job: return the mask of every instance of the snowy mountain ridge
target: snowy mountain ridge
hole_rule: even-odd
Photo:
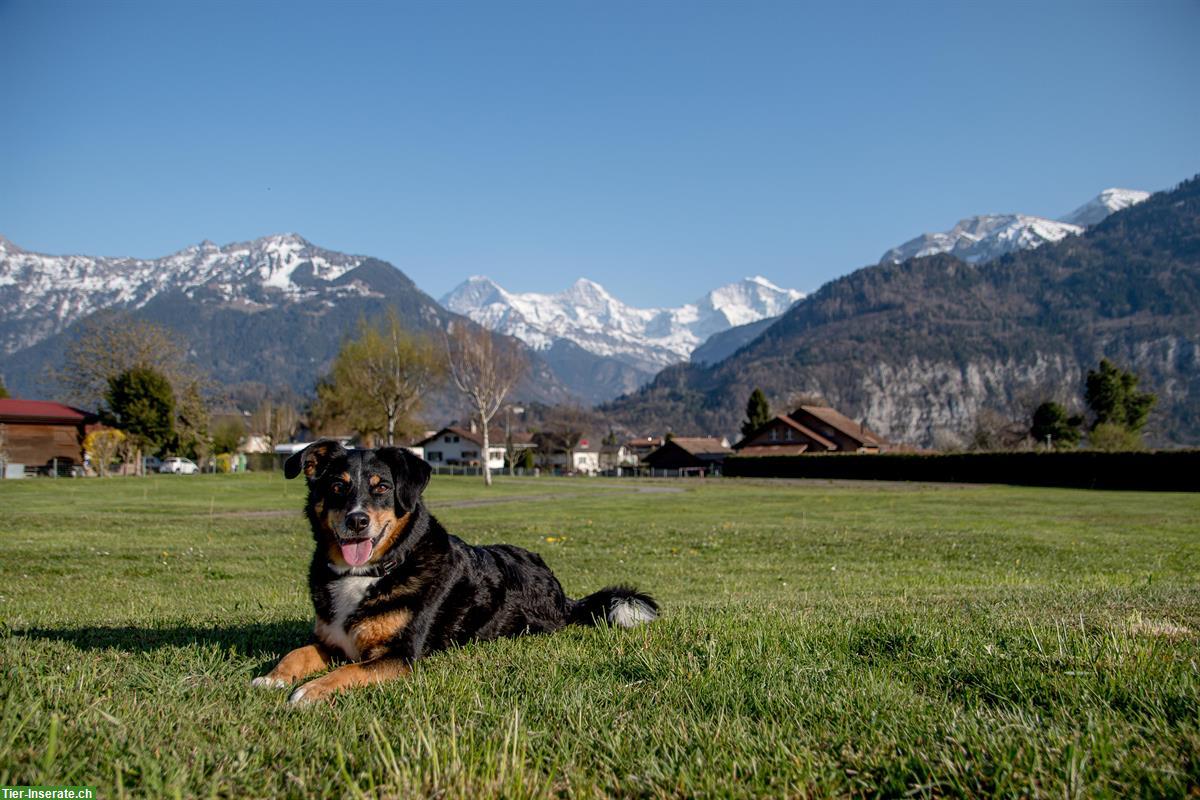
[[[76,321],[104,308],[119,307],[137,310],[164,292],[174,291],[252,310],[290,302],[322,298],[331,305],[339,296],[371,296],[371,291],[363,282],[339,280],[368,259],[320,249],[296,234],[281,234],[220,247],[207,240],[160,259],[113,258],[72,255],[56,256],[27,252],[0,236],[0,316],[7,320],[22,320],[21,326],[5,326],[0,333],[0,354],[8,354],[62,331]]]
[[[486,277],[474,275],[439,300],[445,308],[464,315],[492,330],[513,335],[539,351],[548,349],[563,338],[596,355],[612,357],[643,370],[655,371],[675,362],[687,360],[693,350],[710,336],[731,327],[779,315],[804,295],[801,291],[781,288],[759,275],[716,288],[695,301],[679,307],[642,308],[629,306],[613,296],[598,283],[582,278],[559,293],[511,293]]]
[[[987,263],[1011,252],[1036,248],[1044,244],[1082,233],[1085,228],[1098,223],[1113,213],[1144,201],[1151,193],[1137,190],[1110,188],[1058,220],[1024,214],[988,214],[969,217],[959,221],[950,231],[923,234],[887,251],[879,263],[899,263],[910,258],[949,253],[969,263]]]

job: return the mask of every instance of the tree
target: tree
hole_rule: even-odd
[[[1089,434],[1088,445],[1091,449],[1112,452],[1134,451],[1144,449],[1144,445],[1139,434],[1115,423],[1105,422],[1095,426]]]
[[[11,396],[4,383],[2,378],[0,378],[0,399],[8,398]]]
[[[1069,416],[1064,406],[1052,401],[1047,401],[1039,405],[1033,413],[1030,434],[1037,443],[1048,442],[1056,449],[1072,449],[1078,444],[1080,437],[1079,427],[1083,420],[1077,416]]]
[[[100,416],[106,424],[124,431],[132,444],[138,474],[145,474],[141,457],[145,450],[155,451],[171,440],[175,433],[174,424],[175,398],[170,384],[164,375],[148,367],[134,367],[111,378],[105,395],[106,407]]]
[[[542,420],[542,429],[536,437],[540,448],[544,448],[547,453],[563,452],[566,457],[565,469],[569,471],[573,469],[574,461],[574,451],[585,434],[595,426],[597,419],[595,414],[577,405],[565,404],[548,409]]]
[[[1014,420],[992,409],[980,409],[976,417],[976,424],[969,443],[969,449],[975,451],[995,451],[1019,449],[1028,443],[1029,433],[1028,423],[1021,420]]]
[[[299,425],[299,416],[294,406],[269,399],[263,399],[255,409],[251,416],[250,426],[253,432],[263,436],[271,448],[289,440]]]
[[[137,368],[149,369],[163,376],[169,382],[176,402],[176,440],[164,443],[182,453],[193,454],[207,438],[209,417],[206,395],[210,389],[208,379],[188,360],[186,347],[176,334],[161,326],[118,312],[98,314],[81,324],[78,335],[65,347],[63,367],[53,374],[64,397],[80,407],[99,407],[104,403],[112,380],[121,374]]]
[[[1138,375],[1121,369],[1106,359],[1102,359],[1097,370],[1089,370],[1086,380],[1085,398],[1095,417],[1092,426],[1093,432],[1097,426],[1108,423],[1122,427],[1135,434],[1139,433],[1145,425],[1150,411],[1157,399],[1155,394],[1137,392]]]
[[[749,397],[746,408],[746,418],[741,427],[741,432],[744,437],[748,436],[771,419],[766,397],[760,388],[755,388]]]
[[[245,427],[238,418],[226,418],[218,423],[214,428],[212,434],[212,446],[214,454],[229,454],[237,452],[245,433]]]
[[[85,451],[89,456],[93,465],[100,477],[107,477],[110,467],[117,458],[122,449],[127,437],[122,431],[112,428],[101,428],[91,432],[85,437],[83,445]]]
[[[428,339],[404,331],[398,312],[391,308],[381,327],[373,327],[360,320],[357,338],[344,342],[335,359],[330,372],[318,386],[315,415],[327,421],[336,420],[352,425],[361,435],[380,433],[388,446],[394,445],[397,433],[413,432],[417,428],[413,415],[429,388],[440,380],[444,372],[444,365],[436,348]]]
[[[474,324],[457,322],[452,324],[445,338],[448,365],[452,384],[469,400],[473,416],[479,421],[482,438],[481,460],[485,485],[491,486],[492,478],[487,465],[490,445],[489,424],[509,393],[524,374],[528,365],[520,346],[514,339],[494,335],[485,329]]]

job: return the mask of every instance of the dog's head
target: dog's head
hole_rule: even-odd
[[[285,476],[289,479],[303,473],[308,483],[309,493],[307,509],[319,546],[325,546],[332,563],[358,567],[380,558],[397,544],[430,479],[431,467],[407,449],[389,447],[376,450],[348,450],[335,440],[320,440],[291,456],[284,465]]]

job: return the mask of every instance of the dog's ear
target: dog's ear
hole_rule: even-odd
[[[412,511],[416,506],[431,477],[432,469],[428,463],[405,448],[388,447],[377,450],[377,456],[388,464],[392,469],[397,513],[405,513]]]
[[[291,479],[296,477],[302,470],[307,479],[311,480],[321,475],[329,462],[335,458],[345,455],[347,451],[337,440],[323,439],[309,445],[305,448],[289,457],[284,464],[284,473],[286,478]]]

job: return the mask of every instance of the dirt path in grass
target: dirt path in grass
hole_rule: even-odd
[[[598,492],[560,492],[523,495],[512,495],[497,497],[433,502],[428,504],[429,508],[434,511],[445,508],[469,508],[501,504],[531,501],[536,502],[564,499],[574,499],[598,496]],[[593,488],[602,489],[620,494],[647,494],[652,495],[679,494],[686,490],[682,487],[655,485],[651,486],[598,486]],[[210,514],[214,517],[261,518],[279,518],[303,515],[303,511],[298,509],[280,510],[265,510],[221,511]]]

